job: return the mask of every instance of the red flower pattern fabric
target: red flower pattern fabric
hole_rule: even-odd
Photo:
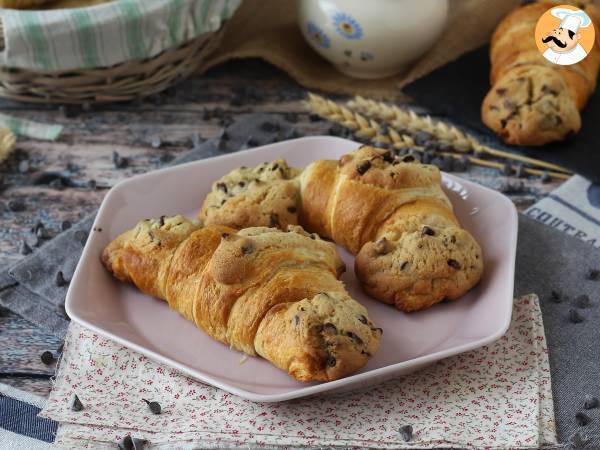
[[[194,380],[173,369],[154,362],[93,332],[74,323],[70,327],[53,389],[41,415],[61,422],[56,443],[71,448],[113,448],[126,434],[147,439],[151,448],[288,448],[292,447],[395,448],[447,448],[462,447],[475,449],[512,448],[535,448],[557,445],[547,349],[539,302],[534,294],[515,300],[511,326],[505,336],[488,346],[440,361],[422,370],[367,389],[328,397],[303,399],[280,403],[253,403]],[[80,412],[70,411],[70,399],[75,391],[86,408]],[[158,401],[162,407],[162,415],[153,415],[142,398]],[[413,439],[406,443],[400,430],[403,425],[413,425]]]

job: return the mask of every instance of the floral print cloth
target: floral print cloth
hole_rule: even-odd
[[[387,448],[535,448],[557,445],[547,349],[538,298],[534,294],[515,300],[512,323],[505,336],[488,346],[442,360],[422,370],[364,390],[318,398],[301,399],[280,403],[253,403],[196,381],[168,367],[156,363],[89,330],[74,323],[70,326],[53,390],[41,415],[61,422],[55,443],[70,448],[112,448],[127,434],[149,440],[150,448],[358,447]],[[153,415],[142,398],[157,401],[162,405],[162,415]],[[72,393],[77,393],[85,408],[80,412],[70,411]],[[410,424],[414,431],[412,441],[406,442],[399,429]]]

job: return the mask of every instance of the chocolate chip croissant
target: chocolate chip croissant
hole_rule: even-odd
[[[238,231],[222,225],[201,226],[180,215],[140,221],[136,227],[122,234],[107,246],[102,253],[102,263],[119,280],[132,283],[145,293],[167,301],[170,306],[212,337],[250,355],[260,355],[299,381],[330,381],[349,375],[362,367],[378,349],[381,332],[369,319],[365,308],[349,296],[338,277],[345,268],[333,244],[305,232],[296,225],[286,232],[273,228],[255,227]]]
[[[282,218],[273,211],[290,211],[294,214],[284,216],[287,224],[296,219],[305,229],[331,239],[356,254],[355,271],[365,291],[373,297],[407,312],[420,310],[446,299],[456,299],[476,285],[483,273],[482,250],[471,234],[461,227],[453,212],[451,204],[441,188],[441,176],[438,167],[400,158],[390,151],[364,146],[358,150],[343,156],[338,160],[321,160],[313,162],[296,177],[281,160],[245,170],[261,180],[257,186],[247,177],[244,188],[237,188],[239,170],[217,180],[202,209],[201,216],[208,224],[221,224],[239,227],[259,225],[254,220],[271,220],[270,226],[277,226]],[[259,191],[275,190],[284,181],[290,189],[290,194],[277,196],[260,195],[260,201],[248,201]],[[236,221],[230,220],[219,210],[235,204],[237,208]]]
[[[537,48],[534,33],[538,19],[556,3],[543,1],[520,7],[506,17],[497,27],[492,38],[490,48],[492,86],[482,103],[481,112],[482,121],[508,144],[535,146],[562,140],[578,132],[582,125],[580,112],[595,89],[600,67],[600,34],[596,33],[596,42],[587,56],[578,63],[570,65],[558,65],[546,60]],[[591,2],[571,2],[584,9],[598,28],[600,24],[600,10]]]

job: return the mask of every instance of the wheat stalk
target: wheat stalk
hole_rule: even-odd
[[[16,138],[9,128],[0,128],[0,163],[4,161],[8,156],[14,147],[16,142]]]
[[[521,162],[531,165],[565,173],[572,174],[569,170],[561,166],[532,158],[495,149],[480,143],[474,137],[467,134],[458,128],[441,121],[433,119],[428,115],[420,116],[413,111],[401,109],[400,107],[366,99],[361,96],[357,96],[347,103],[349,109],[359,112],[368,117],[373,117],[383,121],[398,129],[405,129],[414,133],[421,131],[425,131],[433,135],[439,140],[449,144],[457,150],[463,152],[472,151],[476,153],[485,153],[493,156]]]
[[[410,136],[401,134],[392,128],[390,128],[387,135],[380,134],[380,125],[375,119],[368,119],[359,113],[323,97],[310,93],[306,104],[316,114],[326,119],[339,124],[353,131],[356,137],[370,140],[375,143],[388,145],[396,149],[408,148],[423,153],[427,151],[424,147],[417,145]],[[463,155],[447,152],[436,152],[436,154],[444,156],[448,155],[456,159],[466,157],[471,164],[498,169],[505,167],[503,163],[485,160],[469,155]],[[546,173],[553,177],[561,179],[568,179],[570,175],[560,172],[528,168],[523,168],[523,172],[534,175],[542,175]],[[517,166],[511,165],[511,170],[517,170]]]

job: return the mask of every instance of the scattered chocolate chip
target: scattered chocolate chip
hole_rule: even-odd
[[[159,403],[155,401],[149,401],[145,399],[142,399],[148,406],[151,412],[156,415],[161,414],[161,407]]]
[[[293,318],[294,325],[297,326],[299,323],[300,319],[298,315],[295,315]]]
[[[352,332],[348,331],[347,333],[346,331],[346,335],[359,345],[361,345],[363,344],[363,340],[356,334]]]
[[[496,88],[496,93],[500,96],[502,96],[506,94],[507,90],[506,88],[498,88],[497,90]]]
[[[68,230],[72,225],[70,221],[66,220],[61,222],[61,230],[64,231]]]
[[[551,178],[548,172],[546,171],[545,170],[541,176],[540,181],[541,179],[542,183],[547,183],[551,181]]]
[[[41,361],[46,365],[50,365],[54,363],[55,362],[55,358],[51,351],[44,351],[41,355]]]
[[[329,323],[325,323],[322,328],[322,331],[329,334],[337,334],[337,328],[333,323],[327,322]]]
[[[316,233],[311,233],[309,236],[312,240],[316,240],[318,236],[317,235]]]
[[[129,435],[126,435],[118,444],[118,448],[121,450],[143,450],[148,443],[148,441],[144,439],[138,438],[133,438]]]
[[[359,315],[358,317],[357,315],[357,318],[361,323],[366,324],[368,323],[368,319],[363,315]]]
[[[408,263],[408,261],[404,261],[400,266],[400,270],[402,271],[407,267]]]
[[[230,235],[229,233],[222,233],[221,237],[223,238],[221,239],[227,239],[231,236]]]
[[[82,403],[76,394],[73,394],[71,398],[71,410],[75,412],[78,412],[84,409],[84,407]]]
[[[10,211],[15,212],[20,212],[25,210],[26,206],[24,202],[19,200],[9,200],[7,205]]]
[[[223,191],[221,192],[227,193],[228,191],[227,186],[224,182],[220,182],[216,184],[217,189]]]
[[[384,237],[379,240],[373,245],[373,248],[376,253],[380,255],[383,255],[389,252],[389,245],[388,240]]]
[[[161,140],[160,136],[155,136],[153,137],[152,138],[150,144],[153,148],[160,148],[162,144],[162,140]]]
[[[271,213],[269,217],[269,227],[279,227],[280,223],[279,220],[279,216],[275,213]]]
[[[378,327],[373,328],[370,330],[374,331],[379,331],[382,335],[383,333],[383,329]]]
[[[113,151],[112,156],[112,160],[114,167],[118,169],[125,168],[128,166],[129,162],[127,158],[126,157],[122,157],[117,151]]]
[[[575,309],[570,309],[572,310],[569,310],[568,318],[571,323],[580,323],[584,321],[584,317]]]
[[[279,167],[280,166],[276,163],[271,167],[271,171],[274,171],[278,169]]]
[[[18,171],[23,174],[28,172],[29,170],[29,160],[25,159],[21,161],[20,161],[18,165]]]
[[[596,269],[590,269],[586,275],[586,279],[593,281],[597,281],[600,280],[600,270]]]
[[[413,427],[410,425],[405,425],[401,427],[400,426],[399,432],[402,438],[405,442],[408,442],[412,440],[413,434]]]
[[[363,162],[357,166],[357,172],[361,175],[362,175],[368,171],[371,167],[371,162],[367,160]]]
[[[407,155],[402,158],[402,162],[407,162],[407,163],[416,161],[415,160],[415,157],[412,155]]]
[[[433,136],[431,133],[424,131],[418,131],[413,137],[413,139],[416,145],[421,146],[425,146],[428,141],[432,140]]]
[[[297,208],[294,206],[290,206],[292,207],[288,207],[287,210],[289,213],[294,214],[297,212]]]
[[[592,304],[590,299],[588,295],[583,294],[575,298],[574,305],[579,308],[586,309],[584,308],[588,308],[593,305]]]
[[[587,414],[582,412],[578,412],[575,416],[576,421],[579,426],[584,426],[588,425],[591,421],[592,420]]]
[[[335,357],[331,355],[327,355],[329,356],[326,359],[326,366],[329,367],[335,367],[335,366],[337,362]]]
[[[560,292],[553,290],[550,295],[550,300],[554,303],[561,303],[562,299],[562,296]]]
[[[32,249],[27,243],[24,239],[21,243],[20,250],[20,254],[25,255],[31,254],[32,253]]]
[[[62,271],[58,271],[56,274],[55,279],[55,285],[59,287],[63,287],[67,285],[68,283],[65,279]]]
[[[436,236],[435,235],[435,231],[429,227],[428,226],[424,226],[422,229],[422,235]]]
[[[592,396],[588,394],[585,397],[583,406],[585,410],[593,409],[598,407],[600,403],[597,397]]]
[[[457,261],[453,259],[448,259],[447,263],[448,265],[449,266],[457,270],[459,270],[461,267],[460,263]]]
[[[248,238],[243,238],[240,242],[240,248],[242,252],[242,254],[246,255],[252,253],[254,249],[254,245],[253,244]]]

